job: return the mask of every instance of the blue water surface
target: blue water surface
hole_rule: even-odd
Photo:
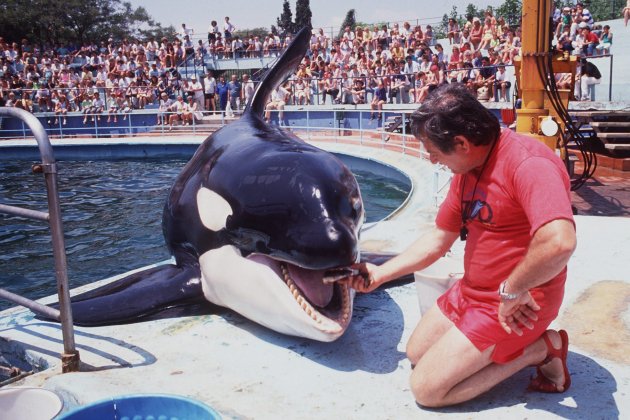
[[[72,288],[170,258],[163,238],[161,225],[162,213],[168,190],[186,162],[182,160],[102,161],[58,162],[59,188],[67,251],[69,283]],[[34,299],[57,293],[50,236],[47,224],[0,213],[0,287],[29,298]],[[46,211],[46,194],[43,175],[31,173],[32,162],[12,162],[0,161],[0,203]],[[382,219],[398,207],[408,194],[408,186],[400,182],[371,172],[356,170],[355,175],[361,187],[368,222]],[[0,310],[13,306],[11,302],[0,300]]]

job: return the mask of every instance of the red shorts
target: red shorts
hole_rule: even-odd
[[[538,320],[533,322],[534,329],[523,328],[523,335],[519,336],[515,333],[508,334],[503,329],[498,320],[498,306],[499,302],[497,290],[487,291],[474,290],[467,286],[465,279],[458,281],[438,299],[437,304],[444,315],[451,320],[454,324],[473,344],[476,348],[482,351],[494,345],[494,350],[491,356],[492,361],[498,363],[506,363],[520,356],[525,348],[539,338],[557,316],[563,299],[566,271],[544,285],[529,291],[541,309],[537,312]]]

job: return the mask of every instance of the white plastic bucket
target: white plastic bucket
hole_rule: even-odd
[[[0,389],[0,417],[4,420],[17,420],[21,419],[36,420],[50,420],[59,414],[63,407],[63,403],[57,394],[51,391],[39,388],[31,387],[14,387],[10,388]]]
[[[439,296],[443,294],[451,285],[462,277],[464,273],[463,262],[460,258],[442,257],[432,265],[423,270],[414,273],[414,275],[421,315],[427,312],[435,303]]]

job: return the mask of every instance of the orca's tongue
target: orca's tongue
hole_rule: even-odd
[[[323,308],[329,304],[333,296],[333,284],[326,284],[323,282],[324,270],[310,270],[301,268],[291,264],[287,264],[291,278],[311,304]]]

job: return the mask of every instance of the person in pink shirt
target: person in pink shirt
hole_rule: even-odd
[[[563,299],[568,260],[577,245],[570,198],[570,180],[562,160],[547,146],[531,137],[501,129],[498,120],[461,84],[448,84],[435,89],[411,116],[413,134],[422,142],[432,162],[446,165],[454,174],[447,197],[439,209],[433,229],[396,257],[379,266],[363,263],[354,265],[362,274],[343,280],[360,292],[369,292],[393,279],[426,268],[446,253],[458,238],[466,241],[464,259],[465,276],[453,284],[422,317],[407,344],[407,356],[412,365],[411,389],[416,400],[421,406],[434,407],[454,405],[476,397],[528,366],[537,365],[537,374],[528,385],[531,390],[542,392],[564,392],[570,387],[571,379],[567,366],[568,336],[565,331],[547,330],[548,326],[557,316]]]

